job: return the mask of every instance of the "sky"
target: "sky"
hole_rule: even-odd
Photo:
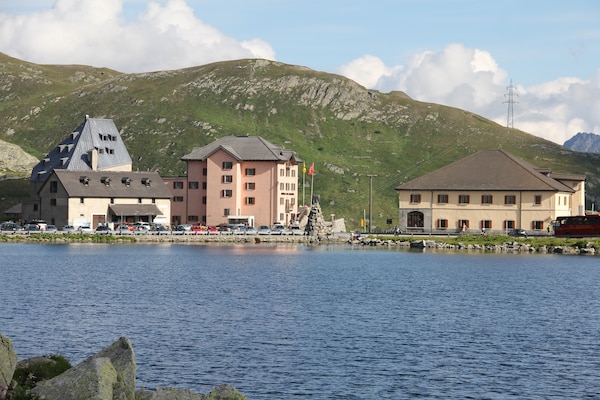
[[[302,0],[0,0],[0,51],[18,59],[41,64],[82,64],[130,73],[176,69],[241,58],[263,58],[345,76],[368,88],[386,92],[400,90],[417,100],[441,104],[468,110],[506,126],[508,121],[508,87],[513,86],[513,127],[561,144],[579,132],[600,133],[600,1],[591,0]]]

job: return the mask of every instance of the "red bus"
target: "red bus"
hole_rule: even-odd
[[[553,222],[555,236],[575,237],[596,236],[600,236],[600,214],[595,214],[593,215],[571,216],[561,217],[557,217],[556,221]]]

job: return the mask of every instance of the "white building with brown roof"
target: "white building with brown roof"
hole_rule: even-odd
[[[123,223],[148,222],[155,222],[167,225],[170,218],[170,207],[171,195],[158,173],[154,172],[98,171],[73,171],[57,169],[53,171],[38,192],[39,198],[40,216],[49,223],[59,226],[67,225],[96,227],[100,224],[117,225]]]
[[[473,154],[423,176],[408,182],[396,188],[399,194],[400,228],[403,232],[425,232],[429,233],[488,232],[504,233],[511,229],[524,229],[532,233],[547,231],[553,221],[559,216],[579,215],[585,213],[585,176],[579,175],[554,173],[548,169],[539,168],[502,150],[485,150]]]
[[[117,128],[112,119],[99,119],[86,116],[85,120],[34,167],[30,178],[31,186],[31,200],[22,204],[22,218],[26,221],[37,219],[60,227],[65,225],[84,226],[95,226],[99,223],[152,221],[156,220],[168,224],[170,217],[170,192],[166,189],[160,176],[155,172],[132,172],[132,161]]]

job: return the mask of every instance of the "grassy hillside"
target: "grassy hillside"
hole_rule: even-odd
[[[549,167],[556,171],[587,174],[588,190],[593,197],[600,197],[599,176],[600,156],[573,152],[553,143],[517,130],[509,130],[482,117],[460,109],[414,101],[401,92],[381,93],[367,89],[343,77],[265,60],[242,60],[218,63],[181,70],[139,74],[127,74],[85,66],[44,66],[27,63],[0,54],[0,85],[6,89],[0,100],[0,139],[19,145],[40,159],[81,122],[86,114],[99,118],[113,118],[121,133],[134,163],[134,169],[155,170],[165,176],[183,174],[186,166],[179,159],[193,149],[226,135],[258,135],[293,150],[309,164],[315,162],[314,193],[320,195],[323,212],[346,218],[349,228],[356,228],[369,202],[369,175],[373,173],[373,224],[383,229],[387,218],[398,219],[396,188],[400,184],[480,149],[502,148],[541,167]],[[306,187],[307,201],[310,190]]]

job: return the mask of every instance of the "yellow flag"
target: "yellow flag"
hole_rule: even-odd
[[[304,173],[305,175],[306,171],[307,171],[305,162],[304,161],[302,169],[302,173]]]

